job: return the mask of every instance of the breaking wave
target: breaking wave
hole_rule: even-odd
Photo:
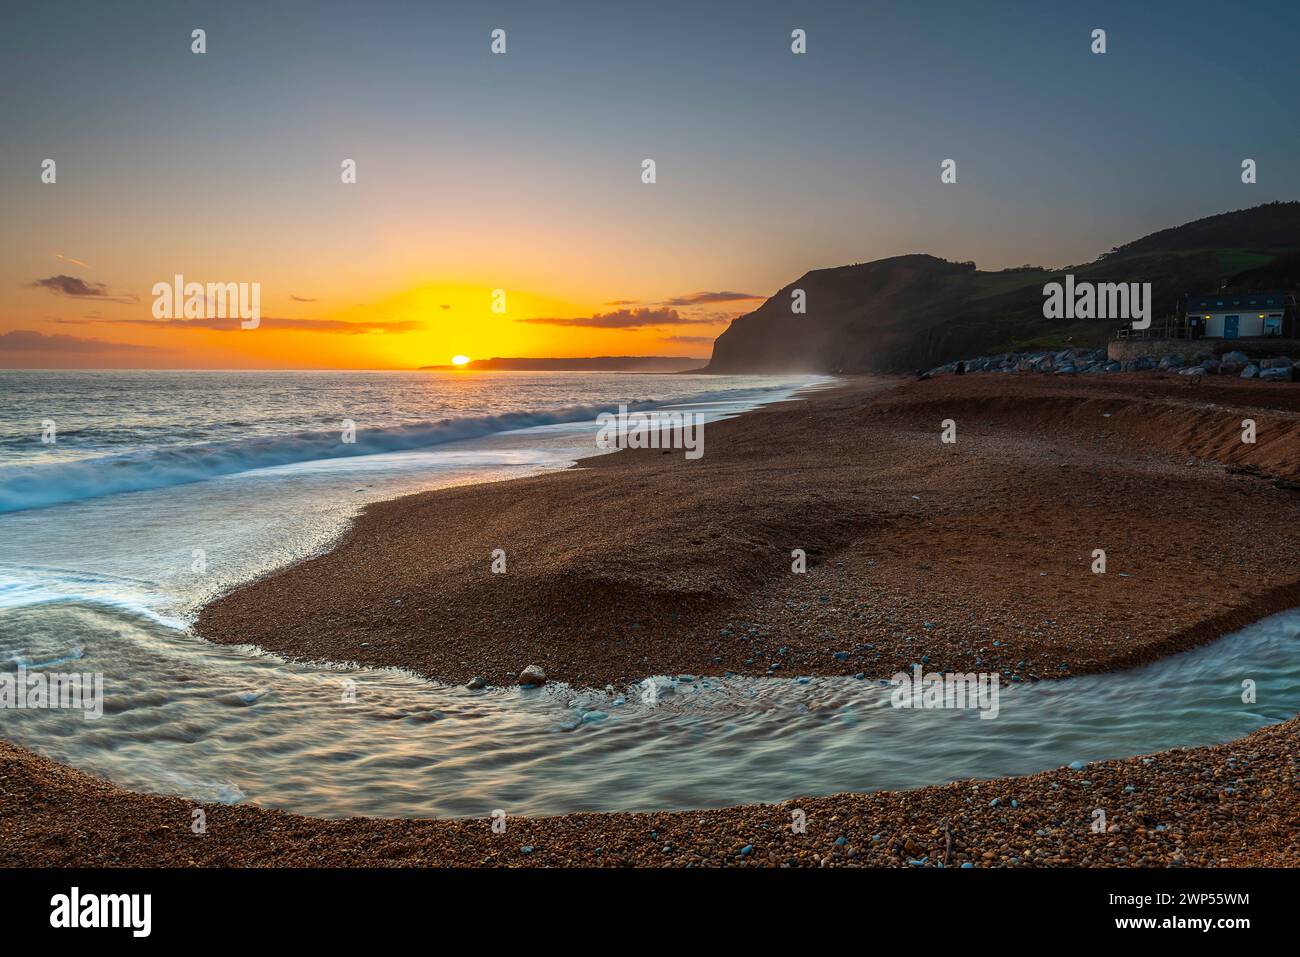
[[[340,431],[306,432],[241,440],[159,448],[70,462],[0,468],[0,513],[44,507],[106,495],[190,483],[251,470],[328,459],[417,450],[449,442],[520,429],[594,419],[606,406],[576,406],[542,412],[526,412],[443,420],[381,428],[358,427],[354,443],[343,443]]]

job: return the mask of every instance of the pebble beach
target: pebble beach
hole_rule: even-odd
[[[370,506],[332,550],[232,591],[203,610],[197,632],[215,642],[258,645],[286,657],[400,667],[443,682],[513,685],[527,669],[575,687],[628,686],[648,674],[884,677],[922,662],[929,671],[995,671],[1007,682],[1045,681],[1130,667],[1206,643],[1271,613],[1300,605],[1291,529],[1300,515],[1300,390],[1287,384],[1223,378],[1202,382],[1152,372],[1071,379],[1030,375],[863,378],[709,426],[703,459],[646,449],[593,457],[562,473],[414,495]],[[315,819],[246,804],[227,805],[130,792],[7,743],[0,746],[0,862],[97,865],[294,866],[1294,866],[1299,860],[1297,718],[1226,744],[1062,768],[1028,776],[699,811],[512,817],[501,834],[486,820]],[[1257,443],[1241,442],[1242,418],[1256,422]],[[491,572],[493,550],[506,551],[507,572]],[[194,808],[205,811],[206,833],[191,832]],[[791,568],[794,549],[806,555],[806,571]],[[940,440],[947,420],[955,425],[956,443]]]

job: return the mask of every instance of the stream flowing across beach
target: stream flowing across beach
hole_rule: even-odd
[[[891,688],[874,679],[664,676],[654,704],[643,703],[637,688],[575,691],[562,686],[468,690],[397,671],[289,662],[249,647],[211,645],[187,628],[199,606],[226,588],[328,546],[363,503],[422,489],[564,468],[592,449],[595,410],[631,404],[729,416],[825,380],[674,376],[519,376],[499,380],[509,397],[477,394],[448,408],[437,376],[393,379],[394,374],[212,374],[207,391],[169,399],[170,420],[149,404],[173,384],[162,374],[42,374],[41,384],[7,373],[0,384],[31,432],[46,417],[72,425],[60,448],[30,450],[20,432],[1,433],[0,511],[0,669],[103,674],[104,714],[93,720],[72,709],[0,710],[0,736],[129,788],[218,801],[251,801],[317,816],[480,816],[715,807],[850,790],[901,789],[965,778],[1021,774],[1068,764],[1229,740],[1300,711],[1300,609],[1273,616],[1208,645],[1131,671],[1031,684],[1002,684],[999,716],[982,720],[976,710],[904,710],[891,707]],[[356,419],[362,450],[332,455],[327,423],[342,416]],[[395,387],[429,392],[367,430],[367,413],[393,404]],[[1255,682],[1255,704],[1241,701],[1246,679]],[[267,411],[274,400],[293,413]]]

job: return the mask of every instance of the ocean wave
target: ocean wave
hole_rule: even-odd
[[[191,483],[257,469],[329,459],[418,450],[450,442],[540,426],[590,421],[612,408],[607,404],[572,406],[551,410],[448,419],[372,429],[359,422],[353,443],[344,443],[340,431],[303,432],[230,441],[159,447],[68,462],[0,467],[0,513],[34,509],[115,494]],[[761,396],[767,392],[788,391],[788,387],[724,390],[668,402],[628,401],[628,409],[640,409]]]
[[[186,621],[156,609],[157,602],[148,588],[139,583],[87,573],[66,572],[38,567],[25,569],[3,565],[0,569],[0,611],[43,605],[67,605],[86,606],[99,610],[120,613],[131,618],[144,618],[169,629],[176,630],[186,627]]]

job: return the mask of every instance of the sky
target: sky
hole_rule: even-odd
[[[0,22],[0,367],[409,368],[465,356],[706,355],[729,321],[809,270],[920,252],[995,268],[1080,263],[1149,232],[1222,211],[1300,197],[1299,4],[975,2],[729,3],[619,2],[145,2],[3,5]],[[258,283],[261,321],[253,330],[211,316],[156,318],[154,285],[179,275],[194,283]],[[1258,183],[1241,183],[1241,160],[1257,160]],[[940,163],[956,160],[957,183],[941,183]],[[807,53],[791,52],[792,30],[806,30]],[[193,29],[206,30],[207,53],[192,53]],[[505,30],[506,53],[491,52],[492,30]],[[1106,30],[1106,53],[1091,52],[1096,28]],[[55,159],[55,183],[42,182],[43,160]],[[356,161],[356,183],[342,182],[342,163]],[[655,160],[655,183],[642,182],[644,159]]]

